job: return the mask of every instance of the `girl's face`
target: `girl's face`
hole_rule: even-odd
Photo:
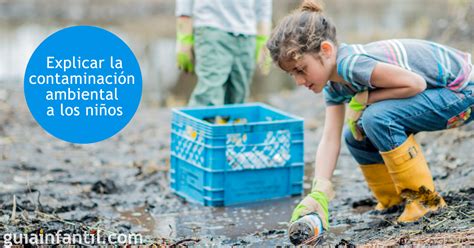
[[[284,61],[280,64],[283,70],[284,70],[292,76],[298,86],[304,86],[316,93],[320,93],[325,85],[330,79],[334,77],[335,70],[336,66],[336,58],[334,50],[332,48],[330,52],[322,50],[319,54],[304,54],[299,60]]]

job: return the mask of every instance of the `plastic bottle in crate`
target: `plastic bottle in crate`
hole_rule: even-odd
[[[313,214],[306,215],[297,220],[290,225],[288,233],[289,234],[289,238],[292,244],[297,245],[310,241],[315,241],[321,236],[324,231],[321,220],[317,214],[313,213]]]

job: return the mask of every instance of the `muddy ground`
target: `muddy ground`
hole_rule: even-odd
[[[163,244],[235,246],[244,245],[259,247],[281,245],[290,245],[285,232],[292,208],[302,197],[295,197],[240,206],[221,208],[203,207],[189,203],[173,194],[168,187],[170,112],[169,108],[153,108],[142,104],[130,124],[119,134],[105,141],[90,145],[75,145],[60,141],[45,133],[36,123],[28,111],[21,90],[14,87],[0,88],[0,238],[7,233],[53,233],[60,229],[71,232],[103,230],[116,233],[140,233],[146,236],[145,242]],[[375,204],[356,164],[344,146],[335,172],[336,198],[330,203],[331,231],[325,235],[321,244],[339,245],[384,244],[408,244],[421,241],[434,244],[465,243],[473,242],[474,159],[474,123],[458,129],[417,135],[432,170],[436,185],[450,207],[416,223],[403,225],[394,223],[401,209],[382,214],[370,211]],[[273,95],[268,101],[271,105],[305,118],[305,190],[309,191],[313,170],[314,156],[322,130],[323,99],[303,89]]]

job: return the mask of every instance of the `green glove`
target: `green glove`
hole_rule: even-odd
[[[188,17],[179,17],[177,23],[177,36],[176,55],[176,59],[178,68],[186,72],[190,72],[190,73],[194,71],[194,66],[193,59],[194,61],[193,51],[194,41],[192,23],[192,19]]]
[[[319,178],[314,180],[312,192],[305,197],[295,208],[292,214],[290,222],[294,222],[303,216],[313,213],[317,213],[321,220],[324,228],[327,230],[329,229],[329,219],[328,206],[329,202],[334,196],[334,192],[332,188],[332,184],[327,179]]]
[[[290,222],[293,222],[297,220],[301,217],[311,213],[316,212],[319,216],[326,230],[329,226],[328,224],[329,220],[328,207],[329,201],[325,194],[321,192],[312,192],[305,197],[295,208],[292,215]],[[312,206],[318,206],[316,211]]]
[[[192,49],[194,42],[193,36],[191,35],[182,35],[178,34],[177,41],[178,41],[177,58],[177,62],[178,68],[186,72],[193,72],[194,70],[193,57],[192,53]]]
[[[348,105],[349,107],[350,108],[355,111],[363,111],[366,107],[366,103],[362,103],[358,102],[358,99],[357,101],[356,96],[355,96],[351,98],[351,100]]]
[[[355,139],[359,141],[363,140],[363,135],[361,131],[357,126],[357,122],[360,118],[361,117],[363,112],[367,105],[368,97],[368,91],[363,91],[365,92],[360,92],[355,95],[351,100],[348,105],[347,123],[352,134],[354,138]]]

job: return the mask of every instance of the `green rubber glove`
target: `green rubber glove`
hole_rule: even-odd
[[[367,105],[368,97],[368,91],[363,91],[365,92],[360,92],[355,95],[355,96],[351,98],[351,100],[348,105],[347,123],[350,130],[354,138],[355,139],[359,141],[363,140],[364,137],[361,130],[360,130],[357,125],[357,121],[361,118],[363,112]]]
[[[194,42],[193,37],[192,35],[178,35],[178,42],[177,57],[177,62],[178,68],[186,72],[190,72],[190,73],[194,71],[193,57],[192,52]]]
[[[321,178],[314,180],[312,192],[305,197],[295,208],[292,214],[290,222],[293,222],[304,216],[308,214],[315,213],[319,216],[322,222],[324,228],[327,230],[329,229],[329,219],[328,206],[329,202],[334,196],[334,192],[332,188],[332,184],[328,180]]]
[[[292,215],[290,222],[293,222],[299,219],[299,218],[308,214],[316,212],[320,218],[323,223],[323,225],[327,230],[329,227],[329,223],[328,225],[329,220],[328,207],[329,201],[325,194],[321,192],[312,192],[305,197],[295,208]],[[313,207],[318,205],[317,210],[313,209]]]
[[[349,107],[350,108],[355,111],[363,111],[366,107],[366,103],[362,103],[358,102],[358,99],[357,101],[356,96],[355,96],[351,98],[351,100],[348,105]]]
[[[177,36],[176,55],[176,59],[178,68],[186,72],[192,73],[194,70],[194,61],[193,51],[194,41],[192,23],[192,19],[188,17],[179,17],[177,24]]]

